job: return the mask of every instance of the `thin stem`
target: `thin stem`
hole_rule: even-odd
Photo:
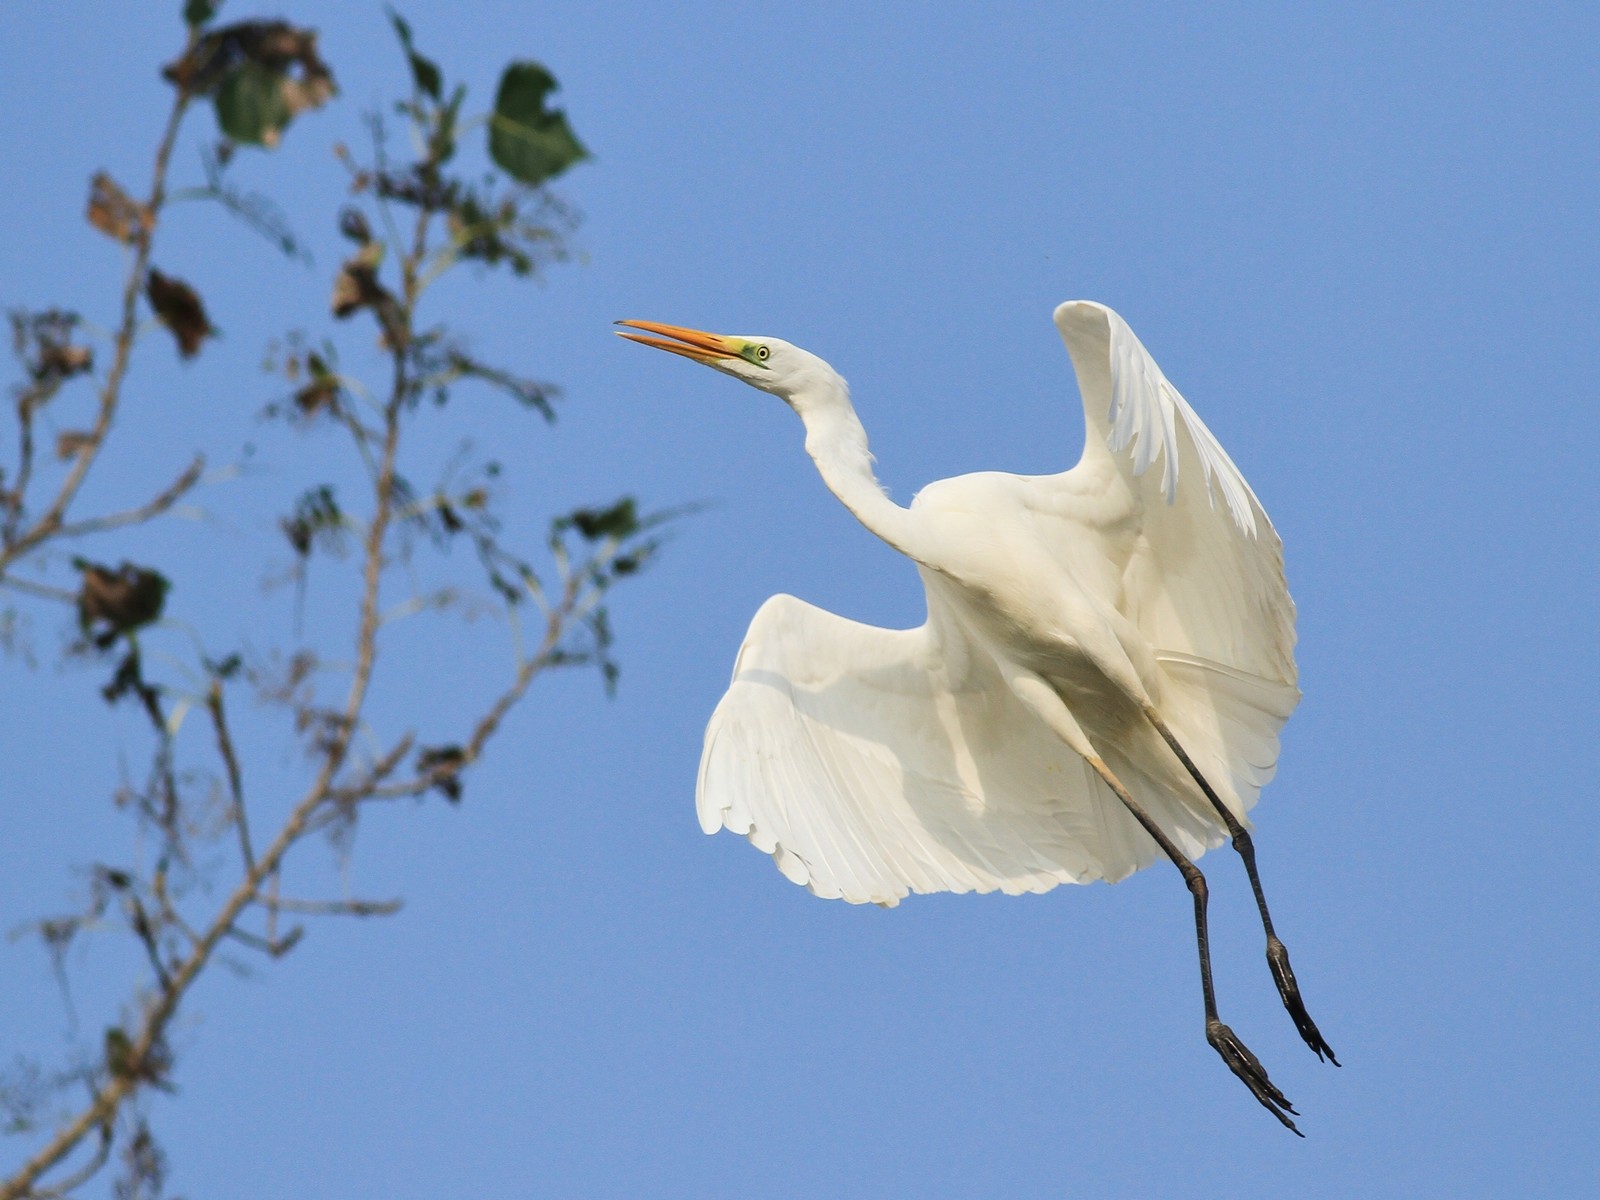
[[[135,508],[77,522],[62,524],[55,530],[55,537],[76,537],[105,531],[146,521],[165,512],[198,483],[204,467],[204,455],[197,455],[188,467],[164,490],[148,502]]]
[[[12,588],[16,590],[39,598],[71,604],[77,604],[77,595],[71,591],[35,582],[13,575],[0,578],[0,586]]]
[[[31,1200],[53,1200],[57,1197],[65,1197],[85,1183],[103,1168],[108,1159],[113,1140],[112,1132],[109,1126],[102,1126],[95,1154],[83,1167],[48,1188],[30,1193]]]
[[[479,759],[507,714],[521,699],[536,678],[550,665],[563,635],[573,620],[580,619],[593,607],[596,597],[585,593],[582,584],[584,576],[581,572],[569,575],[560,605],[548,611],[545,632],[538,649],[532,657],[521,659],[511,684],[504,690],[474,727],[461,751],[461,758],[452,770],[458,772]],[[423,795],[435,785],[436,777],[429,773],[387,785],[380,783],[381,776],[374,774],[358,788],[344,789],[338,797],[348,802],[375,800],[387,801]]]
[[[219,755],[223,761],[228,780],[230,797],[243,861],[247,870],[255,865],[255,857],[251,840],[243,791],[242,774],[226,719],[221,681],[213,678],[207,693],[206,706],[215,731]]]
[[[387,900],[346,900],[312,901],[285,898],[281,899],[264,899],[257,902],[278,912],[312,915],[347,915],[361,917],[391,915],[403,908],[403,900],[398,898]]]
[[[121,387],[128,371],[138,327],[138,300],[144,283],[154,235],[154,227],[163,204],[170,159],[190,97],[186,91],[179,89],[155,156],[150,194],[145,206],[149,215],[134,234],[134,254],[123,288],[120,319],[115,337],[113,359],[100,393],[98,409],[85,446],[79,453],[52,503],[30,527],[0,548],[0,578],[14,561],[60,531],[65,514],[102,449],[118,409]]]

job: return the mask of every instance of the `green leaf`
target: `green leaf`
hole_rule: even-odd
[[[132,1077],[132,1044],[125,1031],[118,1027],[109,1027],[105,1032],[104,1038],[105,1060],[108,1071],[113,1077],[124,1078]]]
[[[407,56],[416,87],[437,102],[441,98],[442,74],[436,63],[416,51],[413,46],[412,33],[409,23],[390,6],[387,11],[393,26]]]
[[[606,509],[578,509],[558,521],[558,528],[573,527],[587,540],[594,541],[609,537],[622,540],[639,531],[640,524],[635,500],[631,497],[625,497]]]
[[[437,111],[435,127],[430,142],[432,156],[437,163],[447,162],[453,156],[456,146],[456,130],[459,111],[466,92],[464,85],[457,85],[449,101],[441,105]]]
[[[554,78],[542,65],[531,61],[519,61],[508,66],[502,76],[489,129],[489,152],[495,163],[515,179],[534,187],[551,179],[590,155],[573,133],[562,110],[545,108],[547,96],[558,87]]]
[[[222,0],[186,0],[183,14],[185,22],[189,27],[197,29],[206,25],[212,20],[221,6]]]
[[[253,61],[246,61],[228,74],[217,89],[215,103],[219,125],[227,136],[236,142],[270,147],[276,145],[292,114],[283,94],[281,76]]]

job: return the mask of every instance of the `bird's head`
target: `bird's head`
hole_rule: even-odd
[[[796,397],[818,383],[840,381],[826,361],[779,338],[723,335],[650,321],[626,320],[616,323],[645,333],[618,332],[623,338],[680,355],[716,369],[793,403]]]

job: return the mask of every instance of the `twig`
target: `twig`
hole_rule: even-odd
[[[584,600],[583,572],[570,573],[564,588],[562,602],[548,612],[545,634],[535,655],[521,661],[510,685],[496,699],[487,712],[477,723],[462,750],[461,757],[454,769],[457,773],[481,757],[486,746],[507,714],[520,700],[532,683],[553,661],[562,638],[573,619],[581,619],[586,607],[580,602]],[[423,795],[436,785],[437,776],[430,772],[388,785],[373,784],[358,795],[345,794],[342,798],[356,802],[371,800],[389,801]]]
[[[44,599],[72,604],[77,603],[77,594],[68,590],[34,582],[14,576],[0,576],[0,586],[7,587]]]
[[[403,899],[396,898],[382,901],[348,900],[312,901],[292,899],[261,899],[256,902],[263,907],[279,912],[313,915],[347,915],[361,917],[391,915],[403,908]]]
[[[109,1125],[102,1125],[99,1139],[94,1156],[77,1171],[48,1188],[28,1193],[30,1200],[53,1200],[67,1196],[95,1175],[108,1161],[113,1140],[112,1131]]]
[[[66,512],[103,447],[119,406],[121,386],[129,367],[138,326],[138,301],[145,279],[156,222],[164,200],[168,167],[181,123],[190,100],[190,94],[180,86],[155,155],[150,194],[144,207],[148,217],[133,235],[135,251],[123,289],[120,319],[115,337],[113,359],[100,393],[97,414],[86,440],[53,501],[32,525],[0,548],[0,578],[11,564],[59,531]]]
[[[151,922],[148,913],[137,896],[129,896],[127,902],[132,910],[130,925],[133,931],[143,945],[157,980],[163,989],[171,986],[171,981],[167,968],[161,958],[158,930]]]
[[[234,818],[238,832],[241,854],[247,871],[256,864],[250,835],[242,784],[242,774],[225,716],[221,680],[213,678],[206,696],[206,706],[215,730],[219,754],[223,761],[227,776]]]
[[[165,512],[198,483],[204,467],[204,455],[197,455],[191,464],[164,490],[150,501],[135,508],[99,517],[59,525],[54,532],[55,537],[76,537],[100,532],[146,521]]]
[[[273,937],[262,937],[236,926],[229,929],[227,935],[243,944],[267,954],[274,958],[282,957],[295,947],[304,935],[304,927],[297,925],[281,938]]]

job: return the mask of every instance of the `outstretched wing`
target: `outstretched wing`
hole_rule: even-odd
[[[1074,301],[1059,305],[1053,317],[1073,360],[1085,409],[1087,435],[1082,460],[1064,479],[1093,475],[1109,463],[1137,498],[1137,536],[1123,576],[1118,608],[1135,624],[1153,649],[1194,656],[1291,688],[1296,683],[1294,609],[1284,577],[1281,542],[1261,504],[1231,459],[1118,314],[1096,302]]]
[[[1162,677],[1157,707],[1213,786],[1242,818],[1276,770],[1280,731],[1299,699],[1293,654],[1295,609],[1286,586],[1280,540],[1258,499],[1226,452],[1117,313],[1092,302],[1070,302],[1055,309],[1054,319],[1072,357],[1085,409],[1087,433],[1082,459],[1059,480],[1058,497],[1091,497],[1119,479],[1132,497],[1132,522],[1115,505],[1109,510],[1119,523],[1106,537],[1126,557],[1112,602],[1146,640]],[[1091,527],[1104,509],[1079,501],[1072,516]]]
[[[785,875],[820,896],[891,905],[910,892],[1042,892],[1064,882],[1115,881],[1155,859],[1156,847],[1094,773],[1010,694],[991,663],[930,605],[930,623],[914,630],[890,631],[850,621],[781,594],[759,609],[738,655],[732,683],[707,728],[697,791],[699,819],[708,834],[728,827],[771,855]],[[1146,797],[1187,853],[1198,854],[1220,838],[1213,825],[1167,796]]]

